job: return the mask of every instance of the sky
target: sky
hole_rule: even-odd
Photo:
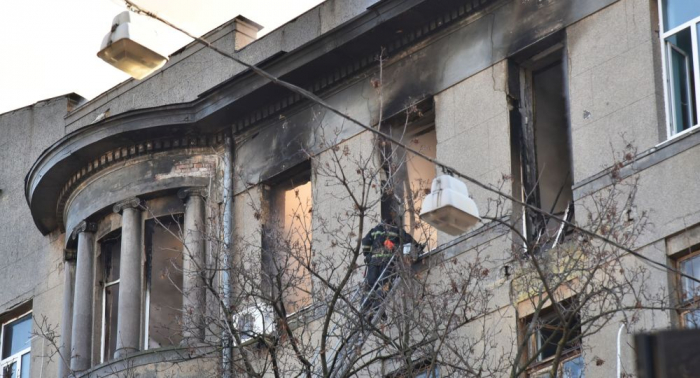
[[[7,3],[0,15],[0,114],[50,98],[74,92],[89,100],[130,77],[104,62],[96,56],[103,38],[109,31],[112,19],[126,8],[120,0],[21,0]],[[201,35],[213,29],[238,15],[242,15],[264,26],[258,36],[266,34],[323,1],[321,0],[134,0],[135,4],[158,15],[195,35]],[[190,42],[189,38],[153,20],[152,25],[158,32],[159,50],[171,53]]]

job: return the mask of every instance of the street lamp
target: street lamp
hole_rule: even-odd
[[[101,59],[113,66],[125,72],[134,78],[140,80],[162,67],[169,59],[146,46],[153,46],[156,41],[157,35],[145,22],[130,11],[124,11],[115,17],[112,23],[111,31],[103,39],[101,49],[97,54]]]
[[[430,194],[427,195],[423,201],[420,218],[440,231],[447,233],[454,236],[459,235],[476,225],[481,219],[475,202],[470,198],[466,184],[454,177],[447,175],[442,175],[433,180]]]

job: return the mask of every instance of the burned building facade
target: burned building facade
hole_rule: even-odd
[[[416,369],[404,375],[405,361],[398,357],[379,358],[353,371],[330,374],[318,356],[327,327],[324,316],[335,285],[360,282],[363,271],[347,259],[359,238],[381,220],[386,171],[403,183],[388,194],[414,206],[399,219],[425,248],[407,260],[418,275],[437,282],[442,277],[430,269],[451,260],[469,261],[477,254],[491,262],[478,282],[490,298],[479,316],[449,332],[467,335],[487,328],[489,352],[478,359],[511,359],[527,366],[518,376],[548,377],[554,356],[564,376],[608,377],[615,371],[615,341],[622,317],[611,316],[594,334],[575,329],[565,353],[544,346],[562,338],[550,320],[560,303],[576,303],[576,289],[560,290],[548,306],[533,306],[528,289],[518,289],[517,232],[532,242],[546,234],[558,237],[539,246],[543,255],[565,243],[563,222],[528,210],[531,205],[574,224],[583,224],[598,195],[617,183],[634,182],[635,206],[619,208],[628,222],[648,216],[650,226],[629,246],[640,255],[700,278],[700,204],[694,181],[700,160],[698,142],[700,9],[691,0],[384,0],[327,1],[258,40],[259,25],[240,16],[203,37],[219,48],[317,96],[352,119],[400,139],[415,150],[522,202],[508,202],[491,190],[466,183],[483,216],[481,226],[458,237],[439,232],[420,221],[417,209],[441,168],[399,147],[402,162],[385,167],[377,151],[392,143],[375,143],[375,134],[322,105],[272,82],[195,42],[172,55],[164,67],[142,81],[128,80],[88,102],[72,93],[1,115],[0,222],[0,321],[2,325],[1,367],[10,376],[191,376],[257,372],[271,376],[280,372],[258,344],[245,364],[240,361],[251,335],[235,328],[251,306],[262,312],[253,287],[287,298],[287,305],[270,313],[258,333],[271,334],[277,347],[298,359],[281,376],[313,366],[311,376],[510,376],[511,371],[495,364],[491,375],[415,355]],[[669,306],[625,320],[628,331],[694,326],[699,320],[695,282],[654,266],[644,271],[644,282],[665,293]],[[633,374],[634,360],[629,333],[623,333],[622,370]],[[275,290],[274,276],[294,282],[293,288]],[[645,264],[631,255],[620,261],[635,267]],[[298,349],[291,340],[295,334],[307,343]],[[530,346],[515,357],[519,344]]]

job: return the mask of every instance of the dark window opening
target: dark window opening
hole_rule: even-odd
[[[437,230],[419,218],[423,201],[430,192],[432,182],[436,176],[436,168],[434,164],[400,147],[386,143],[382,149],[382,164],[385,177],[383,181],[382,216],[383,221],[394,222],[412,236],[416,242],[424,246],[423,251],[429,251],[437,247]],[[421,153],[436,159],[437,147],[437,139],[434,121],[434,112],[432,108],[432,101],[424,101],[415,106],[415,110],[408,114],[401,114],[385,122],[382,131],[388,134]],[[415,257],[418,252],[414,248],[410,253]]]
[[[112,360],[116,351],[117,337],[117,315],[119,299],[120,265],[121,239],[121,234],[118,230],[116,233],[106,237],[100,242],[103,268],[103,306],[102,333],[103,337],[102,350],[102,362]]]
[[[556,355],[559,344],[567,334],[561,354],[561,360],[557,369],[561,373],[557,376],[568,378],[583,378],[583,358],[581,354],[581,338],[582,334],[580,313],[573,311],[575,300],[568,300],[562,303],[558,304],[562,317],[551,307],[542,310],[535,316],[530,316],[523,324],[526,334],[531,327],[528,337],[528,359],[535,358],[529,370],[529,377],[550,377],[553,360]]]
[[[183,275],[182,271],[183,261],[182,226],[182,215],[176,215],[147,220],[145,226],[146,268],[146,281],[147,299],[146,318],[147,342],[146,349],[177,345],[182,341],[182,335],[180,322],[182,317],[183,299],[182,293]]]
[[[441,378],[439,365],[435,364],[431,364],[431,361],[426,359],[427,360],[419,360],[414,362],[412,369],[406,367],[385,376],[387,378]]]
[[[563,49],[561,44],[557,44],[521,63],[512,62],[508,73],[512,76],[510,82],[510,94],[515,106],[511,119],[513,134],[512,140],[514,183],[513,192],[525,202],[559,218],[569,221],[573,220],[573,183],[570,127],[568,116]],[[516,208],[516,216],[523,220],[523,228],[529,241],[546,248],[552,247],[564,239],[569,231],[563,223],[534,210],[525,210]]]

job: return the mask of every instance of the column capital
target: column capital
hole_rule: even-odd
[[[142,200],[137,197],[133,197],[128,199],[127,199],[116,203],[113,207],[113,212],[116,213],[121,213],[124,209],[129,208],[139,208],[142,204]]]
[[[78,234],[84,232],[88,232],[92,233],[97,231],[97,224],[93,222],[89,222],[85,220],[76,225],[76,226],[71,233],[71,239],[73,240],[77,239]]]
[[[178,197],[183,200],[187,200],[189,197],[194,196],[200,197],[206,199],[208,195],[208,190],[204,187],[189,187],[187,188],[183,188],[178,191]]]

